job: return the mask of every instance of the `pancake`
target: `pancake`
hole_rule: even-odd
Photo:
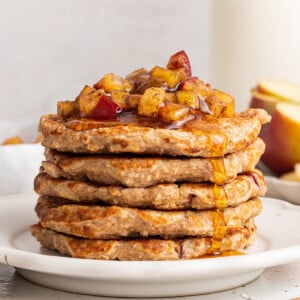
[[[234,206],[251,198],[265,195],[266,187],[262,173],[258,169],[244,174],[238,175],[232,182],[219,186],[209,183],[193,183],[171,184],[160,184],[146,188],[128,188],[121,186],[101,186],[85,181],[71,180],[51,177],[45,173],[41,173],[36,177],[34,182],[35,190],[37,194],[63,198],[76,202],[88,202],[101,201],[108,205],[115,205],[125,207],[150,208],[164,210],[194,209],[198,210]]]
[[[107,260],[126,260],[130,261],[153,260],[180,260],[200,258],[208,254],[210,255],[215,252],[213,239],[209,237],[192,238],[186,237],[182,239],[170,239],[166,240],[157,238],[151,239],[133,239],[111,240],[85,239],[67,235],[51,230],[43,228],[40,224],[34,224],[30,229],[33,236],[40,242],[42,246],[51,249],[56,250],[62,254],[77,258],[81,258]],[[245,248],[253,244],[255,239],[256,227],[252,219],[246,223],[244,227],[232,232],[228,232],[221,241],[216,253],[233,252],[230,254],[237,254]]]
[[[237,114],[231,118],[216,118],[209,116],[188,122],[185,126],[179,129],[155,128],[141,124],[137,121],[127,121],[122,123],[120,120],[116,121],[75,120],[67,121],[57,115],[43,115],[40,120],[39,129],[43,136],[42,143],[45,147],[58,150],[62,152],[87,153],[126,153],[160,155],[182,156],[195,157],[218,157],[227,154],[243,150],[255,140],[261,129],[261,125],[270,121],[270,117],[267,112],[261,109],[249,109]]]
[[[235,178],[238,174],[253,170],[258,162],[265,148],[265,144],[261,139],[257,138],[254,142],[243,151],[226,155],[225,157],[215,158],[190,158],[142,157],[114,156],[79,156],[62,153],[47,149],[45,153],[47,161],[42,162],[42,170],[54,178],[63,178],[77,180],[90,181],[98,184],[111,185],[123,185],[129,187],[146,187],[162,183],[185,182],[199,182],[208,181],[220,184],[228,182]]]
[[[242,203],[235,207],[230,207],[223,210],[209,210],[195,211],[191,210],[179,211],[166,211],[145,209],[127,208],[116,206],[91,205],[75,204],[69,201],[58,198],[54,198],[41,195],[36,206],[36,212],[43,227],[60,232],[85,238],[98,239],[116,239],[124,237],[149,237],[158,236],[166,238],[173,238],[189,236],[213,236],[216,230],[222,229],[225,233],[229,230],[243,227],[247,220],[256,216],[262,211],[262,202],[257,198]]]

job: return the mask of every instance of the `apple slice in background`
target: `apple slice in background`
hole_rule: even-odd
[[[259,93],[275,97],[276,98],[280,101],[296,102],[300,104],[300,84],[279,80],[262,80],[258,83],[257,88],[257,90]]]
[[[250,103],[250,107],[257,108],[264,108],[272,117],[271,122],[263,126],[260,135],[266,144],[266,150],[261,160],[265,165],[278,175],[293,171],[295,164],[300,162],[300,84],[291,83],[286,81],[276,80],[261,80],[254,89],[251,90],[252,95]]]
[[[255,108],[260,108],[264,109],[271,115],[272,115],[274,111],[277,104],[278,103],[280,102],[277,98],[269,95],[260,93],[257,89],[253,89],[251,92],[252,96],[251,100],[250,107]]]
[[[283,102],[277,104],[273,114],[271,122],[267,128],[268,129],[261,132],[261,136],[266,144],[266,149],[264,154],[262,157],[262,162],[272,169],[278,175],[292,171],[296,163],[300,161],[300,105]]]

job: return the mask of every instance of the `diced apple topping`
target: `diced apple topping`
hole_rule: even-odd
[[[191,77],[184,81],[180,87],[180,90],[189,91],[193,90],[195,91],[203,97],[207,97],[208,94],[210,90],[210,85],[201,80],[197,77]]]
[[[115,90],[117,91],[112,91],[111,96],[112,101],[116,103],[119,106],[125,111],[136,110],[141,99],[142,95],[136,94],[131,94],[127,92],[123,91],[121,91]]]
[[[128,99],[130,94],[127,92],[125,91],[115,90],[111,92],[111,97],[112,101],[122,108],[124,110],[129,110],[130,108],[129,109]]]
[[[176,93],[172,92],[166,92],[164,97],[164,101],[167,102],[177,102],[177,98]]]
[[[96,83],[94,84],[94,88],[99,89],[103,89],[106,91],[104,92],[110,93],[115,90],[126,91],[130,91],[132,88],[132,84],[127,80],[126,80],[119,76],[114,74],[115,73],[108,73],[103,77]]]
[[[151,78],[155,78],[162,81],[162,82],[166,83],[168,88],[173,89],[186,80],[187,77],[185,72],[184,69],[181,69],[171,70],[157,66],[156,66],[151,70],[150,75]]]
[[[184,105],[190,107],[194,109],[199,109],[199,102],[198,100],[196,91],[192,90],[188,91],[183,91],[181,90],[176,92],[177,102],[182,105]]]
[[[122,112],[122,110],[117,104],[113,102],[109,96],[103,95],[102,95],[92,113],[92,118],[96,120],[106,120],[115,118],[118,114]]]
[[[58,101],[57,104],[57,114],[62,117],[64,118],[68,118],[78,114],[78,106],[76,102],[74,101]]]
[[[143,68],[140,68],[128,74],[125,78],[127,80],[133,83],[135,83],[137,80],[143,76],[144,76],[148,73],[147,69]]]
[[[190,112],[190,108],[188,106],[179,104],[171,102],[159,108],[158,113],[158,118],[167,123],[171,123],[180,121],[180,120],[184,119],[188,116]]]
[[[74,101],[59,101],[57,104],[57,111],[60,116],[67,119],[74,118],[88,118],[98,120],[108,120],[114,118],[123,111],[134,111],[137,115],[159,119],[163,122],[170,124],[170,128],[178,128],[177,124],[182,124],[197,117],[198,118],[204,115],[210,115],[210,117],[230,117],[234,115],[234,100],[232,96],[218,90],[211,89],[210,85],[206,83],[197,77],[192,75],[190,63],[189,59],[185,51],[179,51],[170,57],[166,67],[155,66],[149,71],[144,68],[140,68],[130,73],[123,78],[113,73],[108,73],[95,83],[93,87],[86,85]]]
[[[148,88],[142,96],[139,103],[138,108],[138,114],[143,116],[154,117],[158,117],[158,112],[164,101],[165,91],[161,88],[151,87],[153,88]]]
[[[167,65],[167,68],[171,70],[175,70],[177,69],[184,68],[187,77],[189,77],[192,75],[190,62],[188,57],[185,51],[184,52],[183,50],[176,53],[171,56]]]
[[[231,117],[234,115],[235,111],[235,105],[234,98],[230,95],[216,89],[214,89],[209,92],[207,97],[205,100],[210,110],[214,116],[219,117]]]
[[[92,92],[85,94],[83,94],[77,98],[77,102],[78,104],[80,117],[87,118],[91,117],[92,114],[98,103],[100,97],[105,94],[104,90],[100,89],[98,90],[93,90]]]
[[[85,85],[84,87],[80,92],[76,99],[76,100],[81,97],[85,95],[87,95],[92,93],[96,90],[94,88],[88,85]]]
[[[143,94],[148,88],[155,87],[162,87],[166,84],[163,81],[157,78],[151,78],[149,73],[148,75],[142,76],[138,78],[134,85],[132,92],[138,94]]]

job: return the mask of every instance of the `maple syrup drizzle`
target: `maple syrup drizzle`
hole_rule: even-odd
[[[224,218],[224,211],[217,208],[214,212],[213,223],[214,228],[214,232],[210,249],[208,251],[209,254],[219,253],[222,245],[222,241],[225,235],[227,228]]]
[[[224,158],[210,158],[209,160],[213,167],[213,170],[214,182],[218,185],[224,184],[224,182],[226,178],[226,171],[224,162]]]
[[[122,125],[123,126],[138,126],[142,127],[161,128],[166,128],[170,125],[164,122],[163,122],[157,118],[153,118],[141,116],[137,115],[137,113],[133,111],[127,111],[129,112],[124,112],[111,119],[102,121],[84,118],[69,119],[66,123],[66,127],[74,130],[81,131],[85,130],[96,129],[106,127],[113,127]]]
[[[184,129],[190,131],[195,135],[200,136],[204,136],[206,139],[206,144],[208,149],[211,149],[211,157],[219,157],[224,155],[228,146],[228,137],[226,133],[222,133],[221,127],[218,123],[218,118],[208,115],[204,114],[185,124]]]
[[[222,242],[224,237],[226,233],[227,228],[226,223],[224,219],[224,208],[227,207],[227,196],[225,192],[224,187],[216,184],[214,184],[213,188],[213,192],[216,205],[216,211],[214,212],[213,223],[214,228],[214,232],[210,249],[208,251],[209,254],[212,254],[219,253],[222,246]]]
[[[223,208],[227,207],[228,201],[227,196],[225,192],[224,187],[220,185],[214,184],[213,189],[213,193],[217,209],[225,209]]]

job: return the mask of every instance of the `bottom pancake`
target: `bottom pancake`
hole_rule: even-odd
[[[135,239],[105,240],[80,238],[63,234],[52,230],[43,228],[40,224],[32,225],[30,229],[32,234],[40,243],[43,247],[57,251],[64,255],[70,256],[76,258],[80,258],[106,260],[126,260],[131,261],[154,260],[182,260],[200,258],[206,255],[217,254],[228,252],[238,253],[248,246],[252,245],[255,239],[256,228],[253,218],[247,221],[244,227],[228,233],[224,236],[222,240],[218,241],[211,237],[190,237],[179,239],[161,239],[157,238],[145,239]]]

